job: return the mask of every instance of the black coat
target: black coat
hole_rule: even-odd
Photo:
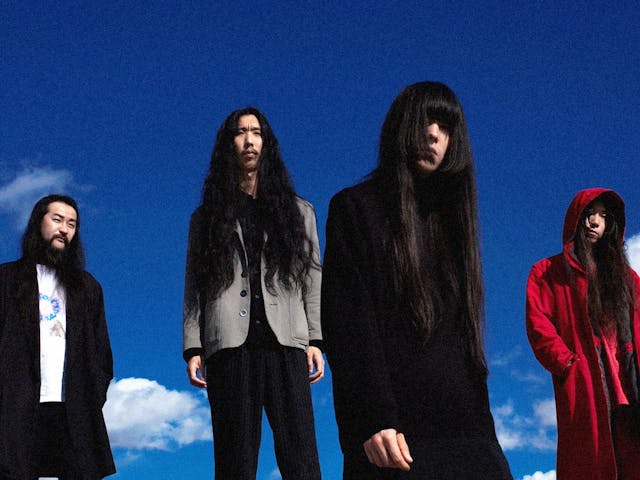
[[[35,475],[33,463],[35,409],[39,401],[40,387],[38,293],[35,266],[28,266],[19,261],[0,265],[0,472],[20,480],[31,480]],[[83,272],[84,293],[82,302],[66,300],[66,351],[64,377],[65,406],[75,454],[83,479],[93,480],[115,473],[115,468],[102,412],[109,383],[113,376],[112,356],[105,318],[102,290],[98,282],[88,273]],[[20,308],[17,293],[20,279],[29,302]]]
[[[387,246],[391,237],[386,203],[372,180],[339,192],[331,201],[327,223],[321,306],[324,344],[332,374],[335,409],[341,444],[345,457],[345,471],[349,470],[350,462],[366,464],[362,443],[382,429],[394,428],[405,435],[414,460],[411,473],[405,478],[510,479],[509,468],[496,438],[484,374],[476,373],[464,352],[456,326],[457,306],[453,304],[443,322],[426,346],[405,302],[398,300],[394,292],[390,255]]]

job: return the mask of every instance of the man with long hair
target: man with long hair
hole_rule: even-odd
[[[66,195],[48,195],[35,204],[22,239],[22,257],[17,261],[0,265],[0,479],[25,480],[53,476],[62,479],[99,479],[116,472],[102,413],[109,384],[113,376],[112,356],[105,317],[102,290],[99,284],[84,268],[84,256],[80,233],[80,218],[76,202]]]
[[[463,111],[454,93],[442,83],[424,82],[408,86],[396,97],[386,117],[380,137],[379,164],[366,181],[336,194],[330,203],[322,289],[322,320],[324,341],[333,380],[335,410],[344,458],[344,480],[405,478],[470,479],[508,479],[512,477],[495,435],[486,386],[487,369],[482,344],[483,290],[477,234],[477,213],[474,171]]]
[[[213,423],[216,479],[255,480],[260,437],[262,412],[264,408],[273,431],[276,457],[282,478],[286,480],[320,479],[309,383],[318,382],[324,376],[324,362],[321,351],[319,250],[314,210],[310,204],[296,195],[281,157],[278,142],[267,120],[259,110],[250,107],[231,112],[218,132],[202,194],[202,202],[191,217],[186,267],[183,334],[183,350],[190,382],[196,387],[207,388]]]
[[[625,209],[621,197],[611,189],[593,188],[579,192],[570,204],[565,217],[562,239],[563,252],[533,264],[527,285],[526,324],[528,337],[537,359],[553,376],[558,426],[557,479],[589,478],[593,480],[640,479],[640,423],[638,419],[638,351],[640,347],[640,278],[629,266],[624,249]]]

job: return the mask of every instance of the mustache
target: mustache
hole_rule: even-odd
[[[63,235],[58,234],[53,236],[50,242],[50,244],[52,244],[54,240],[59,239],[63,240],[63,241],[65,244],[65,246],[69,244],[69,241],[67,237]]]

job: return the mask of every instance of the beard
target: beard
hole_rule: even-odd
[[[41,237],[40,244],[40,250],[41,254],[39,256],[38,262],[56,269],[59,270],[69,265],[71,258],[68,245],[67,243],[63,249],[56,248],[52,245],[53,239],[51,241],[47,241]]]

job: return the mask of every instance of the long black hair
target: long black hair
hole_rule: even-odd
[[[278,142],[265,116],[255,107],[247,107],[233,112],[227,117],[218,131],[202,193],[202,201],[194,217],[199,235],[198,239],[196,276],[199,290],[206,294],[206,298],[214,298],[231,285],[234,276],[233,259],[236,252],[236,229],[243,193],[240,189],[240,171],[234,150],[234,142],[240,117],[251,114],[257,118],[261,128],[262,144],[257,176],[257,204],[267,238],[263,251],[266,263],[265,283],[271,290],[276,280],[287,289],[297,287],[305,292],[305,280],[310,268],[318,266],[314,258],[313,245],[305,230],[304,220],[299,209],[295,191],[281,156]]]
[[[614,198],[605,192],[589,203],[582,213],[578,225],[574,242],[576,255],[586,270],[588,280],[587,305],[590,319],[601,332],[608,333],[615,332],[617,327],[628,328],[628,326],[622,327],[623,322],[629,323],[629,309],[634,301],[634,283],[624,248],[623,214]],[[592,245],[587,236],[586,220],[597,200],[604,204],[606,212],[604,233],[598,242]]]
[[[85,256],[80,234],[80,215],[76,201],[69,196],[61,194],[52,194],[42,198],[34,205],[21,242],[22,248],[21,267],[18,280],[18,297],[24,300],[30,295],[33,289],[33,274],[36,264],[47,264],[55,269],[58,279],[64,287],[67,300],[74,301],[82,295],[83,289],[83,277],[85,265]],[[62,252],[54,252],[50,244],[43,239],[41,232],[42,221],[48,210],[50,203],[61,202],[73,208],[77,216],[75,233]],[[22,301],[21,305],[29,305],[30,301]]]
[[[391,229],[390,249],[396,294],[407,297],[412,314],[428,342],[443,318],[441,295],[436,287],[445,287],[459,305],[458,320],[462,343],[478,372],[487,373],[483,345],[483,287],[478,237],[477,205],[474,168],[464,115],[456,95],[445,84],[434,82],[422,82],[408,86],[394,100],[384,122],[380,138],[379,163],[371,176],[380,182],[389,206]],[[424,179],[414,174],[413,165],[419,153],[428,147],[427,126],[436,122],[449,133],[449,144],[444,158],[438,170]],[[440,274],[425,272],[424,265],[429,256],[438,255]]]

